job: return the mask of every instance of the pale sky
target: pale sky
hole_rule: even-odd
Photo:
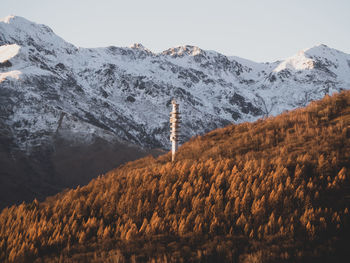
[[[214,50],[227,55],[237,56],[260,62],[273,61],[291,56],[301,49],[308,48],[321,43],[350,54],[350,0],[210,0],[127,0],[123,1],[113,0],[0,0],[0,18],[11,14],[21,16],[38,23],[48,25],[57,34],[67,41],[79,47],[100,47],[113,45],[122,47],[129,46],[135,43],[141,43],[146,47],[155,52],[160,52],[171,47],[188,44],[197,46],[206,50]]]

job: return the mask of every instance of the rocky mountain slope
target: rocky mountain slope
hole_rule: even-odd
[[[11,128],[17,144],[26,149],[50,139],[52,134],[61,133],[73,138],[89,140],[93,134],[110,140],[116,136],[123,140],[147,147],[168,147],[168,123],[169,101],[174,97],[179,101],[183,115],[183,135],[185,141],[192,136],[232,122],[240,122],[254,120],[268,114],[277,114],[283,111],[302,106],[329,93],[350,88],[350,55],[321,45],[300,52],[296,55],[285,60],[272,63],[256,63],[236,57],[228,57],[213,51],[205,51],[193,46],[183,46],[169,49],[156,55],[138,43],[129,48],[108,47],[104,48],[78,48],[60,38],[47,26],[35,24],[20,17],[7,17],[0,24],[1,92],[2,106],[7,107],[1,111],[6,123]]]
[[[274,115],[306,104],[327,94],[350,88],[350,55],[322,45],[301,51],[296,55],[285,60],[272,63],[257,63],[237,57],[229,57],[213,51],[207,51],[191,46],[183,46],[169,49],[157,54],[150,51],[140,44],[136,44],[129,48],[121,48],[112,46],[104,48],[78,48],[59,37],[47,26],[34,23],[20,17],[10,16],[0,21],[0,130],[4,151],[9,164],[18,161],[17,152],[26,159],[32,168],[34,158],[45,179],[48,172],[53,170],[53,156],[64,143],[69,148],[90,146],[99,142],[102,156],[104,147],[112,145],[116,155],[120,155],[125,147],[134,149],[141,154],[145,154],[143,149],[160,148],[167,149],[169,144],[169,127],[168,122],[171,98],[175,98],[179,102],[182,115],[182,143],[191,137],[234,122],[252,121],[268,115]],[[85,158],[82,150],[78,158]],[[72,178],[70,174],[65,173],[65,177]]]

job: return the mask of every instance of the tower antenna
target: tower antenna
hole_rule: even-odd
[[[172,143],[172,162],[176,161],[175,160],[175,155],[177,148],[177,144],[179,140],[179,135],[180,123],[181,123],[180,119],[179,104],[176,103],[175,99],[173,99],[172,102],[172,111],[170,114],[170,127],[171,129],[170,140]]]

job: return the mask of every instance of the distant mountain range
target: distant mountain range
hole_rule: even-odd
[[[9,16],[0,21],[0,153],[3,157],[0,165],[7,168],[0,172],[1,187],[19,192],[29,187],[27,200],[35,196],[44,196],[42,188],[51,193],[63,187],[84,183],[121,162],[139,157],[149,153],[148,149],[158,148],[167,149],[169,145],[169,120],[170,102],[173,97],[179,102],[182,115],[182,143],[191,137],[234,122],[238,123],[276,114],[305,105],[309,102],[335,92],[350,88],[350,55],[323,45],[319,45],[302,51],[287,59],[270,63],[258,63],[237,57],[229,57],[213,51],[206,51],[194,46],[182,46],[155,53],[138,44],[125,48],[111,46],[104,48],[78,48],[56,35],[49,27],[31,22],[21,17]],[[97,154],[101,157],[99,162],[89,162]],[[21,186],[17,183],[26,177],[28,182]],[[36,183],[45,180],[45,185],[35,188]],[[59,167],[67,167],[64,171]]]

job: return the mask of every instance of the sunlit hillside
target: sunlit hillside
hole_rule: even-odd
[[[327,96],[321,101],[311,103],[307,108],[284,113],[280,116],[255,122],[229,126],[192,139],[180,148],[175,163],[170,162],[170,153],[154,159],[150,157],[131,162],[96,179],[86,186],[64,192],[41,203],[22,204],[3,210],[0,216],[0,261],[23,262],[228,262],[348,262],[350,238],[349,223],[350,185],[349,181],[350,161],[350,92],[344,92],[331,97]]]

